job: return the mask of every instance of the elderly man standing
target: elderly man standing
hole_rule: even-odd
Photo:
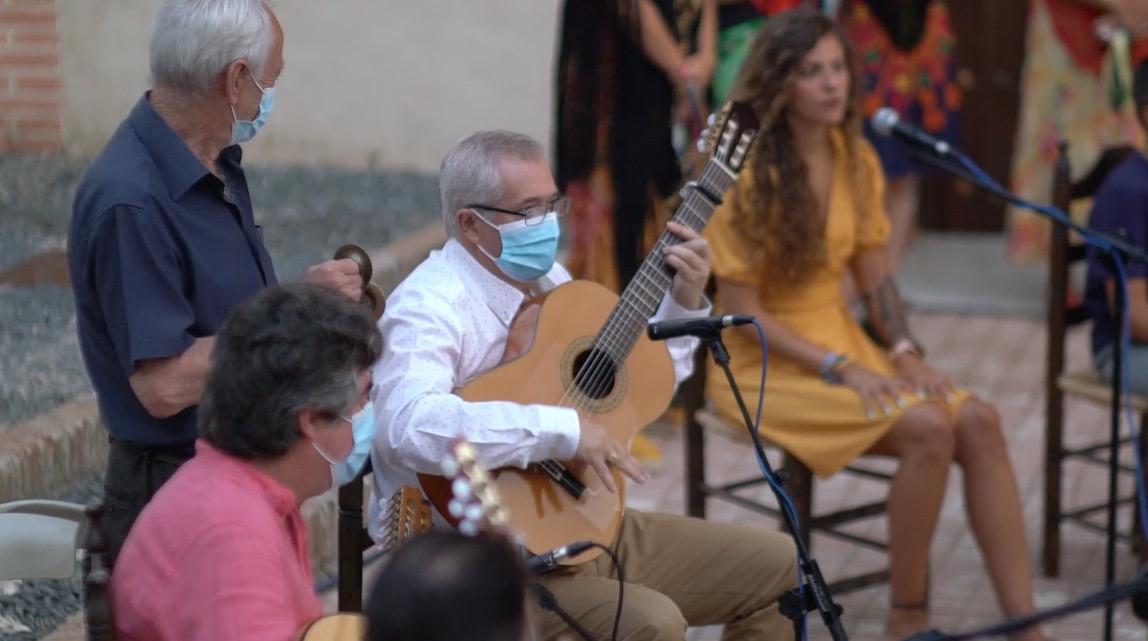
[[[302,283],[268,289],[234,311],[219,330],[199,416],[202,439],[197,442],[195,456],[179,470],[144,509],[126,541],[112,575],[110,593],[119,641],[295,641],[300,630],[322,615],[309,564],[307,528],[299,504],[332,488],[360,438],[369,441],[372,430],[359,427],[372,421],[369,366],[380,356],[381,336],[364,309],[328,288]]]
[[[214,334],[233,307],[278,281],[260,229],[255,223],[238,144],[250,140],[267,121],[275,104],[277,80],[283,68],[283,32],[272,10],[259,0],[167,0],[156,12],[150,42],[152,89],[139,100],[84,176],[76,195],[67,245],[81,351],[112,441],[105,480],[106,521],[113,558],[139,512],[164,482],[195,452],[196,408],[202,395]],[[352,260],[324,262],[309,269],[303,280],[329,285],[357,299],[360,280]]]

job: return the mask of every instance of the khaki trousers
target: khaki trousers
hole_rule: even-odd
[[[685,626],[724,624],[724,641],[787,641],[793,638],[793,624],[778,612],[777,598],[796,585],[796,552],[789,537],[775,531],[671,515],[644,513],[627,508],[614,547],[624,570],[623,610],[617,639],[633,641],[685,639]],[[599,639],[610,640],[618,599],[617,575],[608,555],[603,554],[591,561],[542,576],[542,584],[556,596],[558,604]],[[553,612],[534,612],[542,639],[577,638]]]

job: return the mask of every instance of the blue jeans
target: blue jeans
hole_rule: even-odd
[[[1133,393],[1148,396],[1148,344],[1140,343],[1132,343],[1126,356],[1127,364],[1127,389]],[[1100,377],[1106,382],[1111,383],[1113,378],[1113,361],[1115,344],[1109,344],[1093,356],[1093,363]]]

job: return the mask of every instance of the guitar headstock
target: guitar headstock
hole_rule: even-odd
[[[428,531],[433,527],[432,509],[430,504],[416,487],[404,485],[399,488],[386,503],[384,515],[384,527],[382,547],[389,550],[396,548],[414,536]]]
[[[698,140],[698,149],[711,155],[711,160],[722,167],[731,175],[736,175],[742,168],[757,133],[759,125],[758,117],[750,106],[743,103],[731,101],[725,104],[721,111],[710,116],[708,125]]]
[[[458,521],[458,530],[465,535],[473,536],[484,531],[513,538],[509,525],[509,516],[490,473],[478,463],[475,450],[472,444],[459,438],[441,462],[443,476],[451,480],[452,496],[447,507],[450,515]]]

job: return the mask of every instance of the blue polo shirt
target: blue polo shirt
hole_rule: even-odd
[[[1096,194],[1088,226],[1097,231],[1123,236],[1126,241],[1148,251],[1148,158],[1138,152],[1133,152],[1120,164],[1112,170]],[[1090,247],[1088,257],[1088,268],[1085,298],[1085,307],[1092,321],[1092,350],[1095,355],[1114,341],[1118,322],[1109,306],[1104,284],[1109,280],[1115,280],[1118,276],[1106,267],[1099,252]],[[1148,266],[1135,262],[1125,262],[1127,278],[1148,278]]]
[[[241,149],[234,145],[224,150],[217,161],[224,179],[214,176],[149,104],[147,95],[141,98],[85,174],[76,193],[68,239],[68,259],[77,316],[77,330],[84,363],[96,393],[102,418],[113,437],[148,446],[189,445],[197,436],[196,407],[189,407],[171,418],[159,419],[148,414],[129,386],[129,378],[142,360],[178,356],[198,338],[214,335],[231,310],[277,280],[272,262],[263,244],[261,228],[255,225],[247,183],[241,165]]]

